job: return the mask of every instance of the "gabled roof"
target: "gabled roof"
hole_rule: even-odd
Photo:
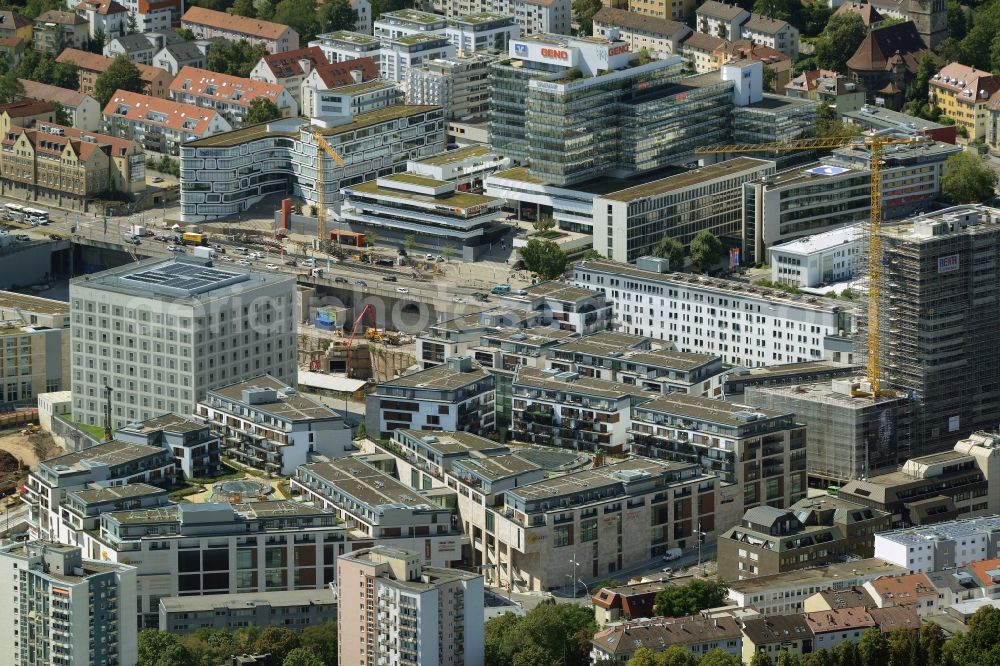
[[[264,96],[277,104],[280,96],[286,89],[281,85],[213,72],[208,70],[185,66],[178,73],[170,87],[171,93],[179,95],[188,94],[208,98],[233,105],[248,106],[254,98]]]
[[[123,118],[201,137],[207,135],[211,122],[220,116],[215,110],[136,93],[118,90],[102,111],[107,118]]]
[[[300,62],[302,60],[307,60],[311,62],[313,68],[330,64],[321,48],[315,46],[311,46],[289,51],[264,55],[261,60],[270,70],[274,77],[278,79],[304,75]]]
[[[667,37],[672,37],[680,33],[686,33],[692,31],[689,27],[679,22],[645,15],[635,12],[612,8],[604,6],[593,16],[593,22],[599,24],[637,30]]]
[[[126,53],[131,53],[135,51],[144,50],[153,48],[153,43],[143,34],[134,33],[132,34],[124,35],[111,40],[111,43],[118,43]]]
[[[846,82],[846,76],[830,70],[815,69],[803,71],[799,76],[792,79],[785,87],[787,90],[806,91],[806,92],[815,90],[820,86],[829,83],[835,85],[838,91],[842,84]]]
[[[856,607],[852,608],[842,608],[805,613],[804,618],[814,635],[822,633],[838,632],[876,627],[876,623],[864,607]]]
[[[1000,88],[1000,78],[989,72],[980,70],[957,62],[952,62],[943,67],[929,82],[931,87],[945,89],[957,95],[957,101],[964,101],[969,103],[977,101],[984,102],[994,95]]]
[[[288,30],[297,34],[286,25],[258,19],[253,19],[213,10],[192,6],[182,16],[182,24],[192,23],[206,26],[230,32],[243,34],[265,39],[278,39]]]
[[[884,605],[899,605],[920,603],[922,597],[936,598],[938,593],[930,579],[923,573],[907,574],[909,575],[879,577],[869,582],[870,587],[878,594]]]
[[[26,99],[4,104],[0,104],[0,114],[6,113],[13,119],[36,116],[42,114],[52,112],[55,108],[51,101],[32,99]]]
[[[355,70],[361,70],[363,82],[369,81],[378,78],[379,74],[378,64],[370,57],[365,57],[317,66],[315,70],[316,74],[323,82],[327,89],[348,85],[355,82],[351,72]]]
[[[714,0],[708,0],[695,10],[698,16],[705,16],[722,20],[733,20],[747,12],[743,8],[735,4],[728,4]]]
[[[204,57],[204,53],[196,42],[180,42],[167,45],[156,54],[157,56],[165,50],[177,62],[182,64],[193,60],[197,60]]]
[[[73,48],[66,48],[55,60],[60,63],[67,62],[75,65],[84,70],[102,73],[114,62],[113,58]],[[148,83],[161,76],[169,76],[168,72],[160,68],[137,63],[136,66],[143,81]]]
[[[757,647],[768,644],[812,639],[813,635],[811,629],[802,614],[790,614],[788,615],[774,615],[763,617],[746,619],[743,624],[743,635]]]
[[[882,22],[884,18],[873,5],[867,2],[859,2],[855,0],[849,3],[845,1],[834,13],[834,15],[857,14],[861,17],[866,28],[870,28],[874,24]]]
[[[726,42],[719,48],[714,53],[725,55],[729,59],[759,61],[769,65],[782,61],[790,61],[791,59],[788,55],[763,44],[757,44],[750,40],[739,40],[732,42]]]
[[[128,9],[114,0],[82,0],[75,8],[79,11],[93,11],[100,15],[111,15],[123,13],[128,13]]]
[[[848,68],[855,71],[889,71],[892,67],[892,61],[900,62],[911,72],[915,72],[920,56],[927,49],[912,20],[886,27],[872,30],[847,62]]]
[[[758,33],[770,35],[775,35],[791,26],[787,21],[773,18],[759,14],[751,14],[750,18],[743,24],[743,29],[752,31]]]
[[[19,79],[23,89],[25,97],[32,98],[36,100],[44,100],[48,102],[56,102],[65,107],[73,108],[77,107],[89,97],[81,92],[52,85],[41,83],[26,79]]]
[[[49,23],[65,25],[82,25],[88,23],[85,19],[72,12],[67,12],[55,10],[49,10],[35,18],[35,23]]]
[[[730,44],[729,40],[703,33],[697,32],[693,32],[685,38],[682,43],[682,48],[691,48],[701,50],[707,52],[712,52],[718,49],[723,48]]]
[[[15,30],[32,24],[32,21],[26,17],[16,12],[4,9],[5,10],[0,10],[0,27],[11,30]]]
[[[737,639],[741,634],[740,625],[734,618],[726,616],[712,617],[697,615],[688,617],[666,618],[661,617],[627,621],[604,629],[595,634],[592,642],[602,653],[626,656],[630,655],[640,648],[647,647],[659,651],[672,646],[687,646]]]
[[[38,151],[60,155],[67,142],[71,144],[75,153],[84,159],[88,159],[94,151],[99,150],[112,157],[126,155],[134,145],[132,141],[94,132],[84,131],[71,127],[50,123],[32,128],[12,127],[10,133],[3,138],[3,144],[10,145],[22,134]],[[44,128],[61,130],[61,134],[55,134],[50,131],[43,131]]]

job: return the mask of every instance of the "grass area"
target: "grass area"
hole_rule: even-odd
[[[78,422],[70,415],[69,421],[74,426],[94,437],[99,441],[104,441],[104,431],[103,427],[95,426]]]
[[[752,282],[755,285],[772,288],[784,291],[791,294],[799,294],[804,293],[798,287],[791,285],[778,282],[774,282],[768,279],[761,278]]]
[[[531,234],[531,237],[546,240],[553,240],[564,237],[568,235],[563,232],[555,230],[549,229]]]

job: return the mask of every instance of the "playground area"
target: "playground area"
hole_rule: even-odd
[[[254,476],[245,472],[242,476],[232,476],[214,481],[203,482],[196,492],[183,494],[183,500],[194,503],[225,502],[232,504],[239,504],[262,501],[288,499],[287,481],[280,479],[267,479]]]

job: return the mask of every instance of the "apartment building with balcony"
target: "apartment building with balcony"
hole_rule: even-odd
[[[701,465],[706,474],[717,474],[720,478],[720,525],[735,525],[748,509],[760,505],[786,507],[806,496],[806,428],[796,422],[793,413],[758,409],[738,404],[675,393],[636,406],[632,412],[631,435],[631,451],[640,455]]]
[[[216,594],[204,596],[190,596],[161,598],[159,610],[161,630],[179,636],[194,634],[204,628],[233,633],[248,626],[263,628],[271,626],[292,628],[298,630],[336,620],[337,616],[337,602],[333,591],[329,588],[321,590],[297,590],[265,593]]]
[[[402,449],[403,455],[397,455],[396,470],[399,477],[404,483],[408,480],[411,488],[425,490],[445,486],[445,473],[454,473],[453,464],[471,457],[483,458],[504,455],[510,452],[510,448],[494,441],[472,433],[462,432],[446,432],[430,433],[420,430],[399,429],[393,432],[392,441]]]
[[[67,48],[55,58],[57,63],[69,63],[79,68],[79,92],[93,96],[97,79],[110,67],[114,60],[101,54],[93,53],[74,48]],[[169,93],[170,85],[175,77],[162,68],[140,63],[136,65],[144,85],[142,92],[154,97],[167,98]]]
[[[344,425],[343,418],[327,406],[269,375],[262,375],[248,380],[209,390],[205,399],[198,403],[195,414],[219,437],[226,452],[237,462],[273,475],[292,476],[299,466],[309,461],[311,454],[318,454],[331,458],[343,458],[352,447],[351,429]]]
[[[63,302],[0,290],[0,403],[9,402],[29,401],[44,393],[68,390],[70,378],[69,365],[70,339],[68,306]]]
[[[172,412],[140,422],[130,423],[116,431],[116,439],[123,442],[159,446],[170,451],[176,459],[179,470],[186,478],[213,478],[223,471],[220,459],[220,439],[211,433],[209,427],[197,419]]]
[[[245,40],[252,46],[263,45],[269,53],[278,53],[299,49],[299,36],[297,32],[286,25],[264,20],[244,17],[197,6],[190,6],[181,18],[181,27],[191,30],[198,39],[207,39],[218,37],[231,41]]]
[[[513,379],[511,388],[512,406],[511,437],[518,441],[572,449],[619,453],[624,450],[628,441],[633,406],[653,399],[656,395],[636,386],[583,376],[575,372],[560,372],[553,369],[543,370],[527,367],[519,367]]]
[[[121,511],[164,506],[169,503],[168,490],[145,483],[134,482],[124,485],[117,485],[104,487],[92,484],[81,490],[75,490],[67,492],[65,501],[59,509],[62,518],[64,543],[80,546],[83,542],[82,534],[88,531],[97,532],[100,528],[102,514],[113,511]]]
[[[138,586],[136,605],[140,628],[158,628],[160,599],[168,597],[298,590],[320,590],[328,587],[335,578],[335,559],[347,550],[346,530],[336,525],[336,517],[331,511],[284,500],[231,504],[227,502],[185,503],[102,513],[99,531],[83,533],[83,550],[87,557],[136,566]]]
[[[4,647],[4,662],[8,664],[134,664],[137,659],[137,633],[134,615],[136,596],[136,569],[130,566],[84,559],[79,548],[51,541],[29,541],[0,548],[0,583],[4,586],[7,602],[0,606],[0,642]]]
[[[70,535],[71,525],[66,522],[61,509],[69,492],[137,483],[171,485],[178,476],[176,462],[170,451],[158,446],[111,441],[43,461],[28,477],[21,499],[29,505],[29,519],[31,537],[73,543]]]
[[[345,525],[351,538],[357,541],[408,549],[421,554],[424,563],[437,566],[450,566],[463,560],[462,547],[465,542],[455,519],[453,509],[438,504],[433,495],[441,493],[429,489],[415,490],[375,467],[380,462],[362,457],[308,464],[299,467],[291,481],[292,492],[299,495],[306,501],[333,512]]]
[[[662,345],[647,337],[612,331],[604,331],[578,338],[565,340],[553,348],[545,361],[545,367],[562,372],[575,372],[583,376],[636,386],[643,390],[667,394],[677,392],[710,398],[721,398],[724,376],[721,358],[711,354],[674,351],[673,345]]]
[[[89,37],[89,26],[87,20],[73,12],[54,10],[48,10],[39,15],[35,20],[32,35],[34,50],[53,52],[59,44],[69,47],[84,47]]]
[[[494,377],[469,357],[449,357],[442,365],[380,383],[374,392],[365,397],[366,431],[372,436],[387,437],[397,428],[450,431],[491,432],[495,427],[494,402]]]
[[[524,318],[535,317],[539,325],[568,330],[580,335],[586,335],[612,327],[613,305],[601,295],[587,289],[561,282],[548,281],[538,283],[519,290],[514,290],[499,297],[499,306],[523,310],[526,314]]]
[[[298,117],[299,106],[291,92],[281,85],[240,77],[216,73],[208,70],[185,66],[176,76],[170,86],[170,97],[174,100],[182,103],[215,110],[234,126],[242,125],[252,100],[260,97],[266,98],[278,107],[284,117]]]
[[[404,666],[484,666],[484,591],[482,575],[455,569],[422,566],[419,554],[410,551],[377,546],[352,552],[337,560],[338,634],[338,663],[344,666],[368,666],[375,663],[389,663]]]
[[[309,47],[317,46],[322,50],[330,63],[334,63],[362,58],[372,58],[378,62],[381,49],[381,41],[372,35],[361,32],[347,31],[336,31],[336,32],[320,34],[316,39],[308,43]]]
[[[181,145],[185,142],[232,130],[232,125],[216,110],[131,92],[118,90],[103,110],[104,128],[111,135],[137,142],[147,150],[175,156],[179,154]]]

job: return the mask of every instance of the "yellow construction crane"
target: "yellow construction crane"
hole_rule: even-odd
[[[876,397],[888,393],[880,388],[880,346],[879,342],[881,251],[881,239],[879,233],[883,217],[882,184],[881,172],[883,151],[886,146],[922,144],[932,142],[931,138],[924,136],[901,138],[876,134],[867,134],[862,136],[821,138],[758,144],[717,145],[694,149],[695,154],[735,154],[755,152],[781,152],[817,149],[831,149],[854,145],[866,148],[869,152],[869,167],[871,175],[870,200],[870,216],[868,234],[868,246],[867,355],[866,376],[871,388],[871,394]]]
[[[317,174],[316,185],[317,207],[317,237],[321,245],[326,240],[325,217],[325,159],[317,149]],[[343,168],[345,164],[343,159],[318,131],[313,131],[312,136],[318,147],[324,151],[335,162]]]

